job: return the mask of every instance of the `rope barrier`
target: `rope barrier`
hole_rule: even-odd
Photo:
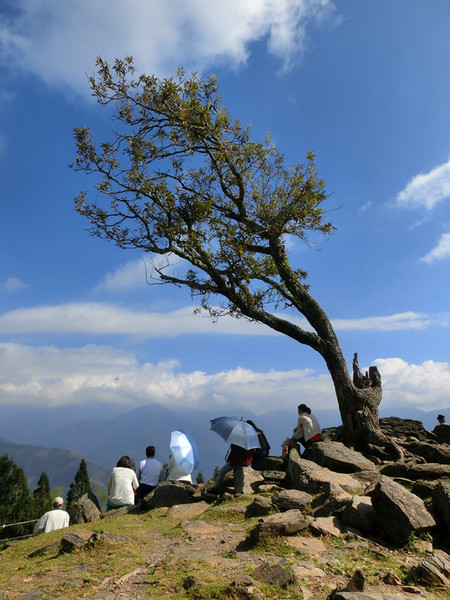
[[[14,523],[1,525],[2,530],[3,529],[7,527],[10,527],[23,524],[38,522],[38,519],[33,519],[35,520],[32,520],[21,522]]]

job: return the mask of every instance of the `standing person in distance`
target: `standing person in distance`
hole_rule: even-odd
[[[68,513],[63,508],[63,503],[64,501],[62,497],[55,497],[53,503],[53,510],[46,512],[37,522],[34,527],[33,533],[36,534],[46,533],[51,531],[68,527],[70,518]]]
[[[130,457],[126,456],[122,456],[117,463],[116,467],[112,470],[107,483],[107,490],[109,495],[106,507],[106,511],[129,505],[134,505],[135,501],[135,496],[134,491],[139,488],[139,483],[136,477]]]
[[[155,446],[151,445],[146,448],[146,459],[140,461],[139,465],[136,471],[137,478],[139,482],[139,487],[136,496],[136,501],[139,502],[156,487],[163,477],[163,466],[155,457]]]

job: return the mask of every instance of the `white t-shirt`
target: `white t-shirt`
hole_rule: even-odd
[[[108,479],[107,488],[111,501],[115,504],[120,505],[133,505],[135,500],[134,491],[139,487],[139,483],[133,470],[125,467],[114,467],[112,472]]]
[[[69,514],[65,511],[61,509],[55,509],[45,513],[36,523],[33,530],[34,534],[46,533],[55,530],[68,527],[69,525]]]
[[[141,461],[138,468],[136,472],[137,477],[140,483],[152,486],[157,486],[161,480],[162,474],[162,465],[157,459],[153,458],[148,458]]]
[[[292,437],[297,440],[303,437],[307,441],[311,438],[317,434],[321,433],[321,429],[319,424],[317,420],[313,414],[309,414],[304,412],[298,417],[297,430]]]

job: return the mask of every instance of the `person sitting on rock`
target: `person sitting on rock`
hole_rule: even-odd
[[[106,511],[130,505],[134,505],[135,501],[135,495],[134,491],[139,488],[139,483],[135,473],[133,467],[130,457],[126,456],[122,456],[117,463],[116,467],[112,470],[107,483],[107,489],[109,496],[107,502]]]
[[[311,413],[311,409],[306,404],[300,404],[298,407],[298,419],[297,426],[294,430],[292,437],[285,440],[282,445],[283,449],[283,458],[285,458],[289,452],[290,447],[291,448],[298,442],[302,444],[306,450],[315,442],[322,439],[320,426],[315,416]]]
[[[163,475],[163,466],[155,457],[156,449],[155,451],[155,446],[151,445],[146,447],[146,459],[140,461],[136,474],[139,481],[139,486],[136,497],[137,502],[139,502],[154,489],[162,479]]]
[[[47,511],[37,522],[34,527],[33,533],[36,534],[46,533],[52,531],[68,527],[70,518],[68,513],[63,508],[63,498],[58,496],[54,498],[53,505],[53,510]]]
[[[441,414],[437,415],[438,425],[434,428],[432,433],[436,436],[437,441],[440,443],[450,443],[450,425],[446,423],[445,416]]]
[[[168,474],[166,478],[167,481],[179,481],[186,482],[192,484],[192,478],[191,474],[187,474],[185,470],[177,464],[173,456],[171,454],[169,457],[169,464],[168,466],[169,470]]]

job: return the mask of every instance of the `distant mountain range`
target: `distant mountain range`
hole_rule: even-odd
[[[224,441],[209,428],[210,420],[221,415],[233,415],[252,420],[265,431],[274,455],[280,455],[282,442],[291,432],[296,423],[296,406],[291,410],[275,410],[257,416],[235,407],[224,407],[222,411],[215,409],[183,411],[180,407],[172,408],[151,404],[130,410],[116,405],[68,406],[55,408],[12,406],[2,407],[0,434],[14,442],[0,439],[0,454],[8,453],[18,465],[23,467],[32,488],[43,470],[48,473],[52,488],[61,485],[66,489],[72,481],[82,456],[86,458],[93,487],[104,488],[111,469],[122,455],[129,455],[136,463],[144,457],[146,445],[154,444],[157,449],[157,457],[163,463],[168,462],[170,433],[175,429],[186,431],[195,439],[199,448],[199,469],[207,479],[211,476],[215,467],[223,464],[227,447]],[[450,415],[450,408],[426,412],[410,407],[384,410],[381,406],[380,416],[394,416],[422,421],[426,429],[432,429],[436,424],[436,415],[440,412]],[[314,411],[323,428],[340,425],[340,417],[336,407],[335,411]]]
[[[17,444],[0,437],[0,455],[7,454],[19,466],[23,468],[28,481],[30,493],[36,488],[40,475],[45,471],[49,477],[51,490],[57,487],[63,487],[66,494],[79,467],[82,455],[73,451],[60,448],[48,448],[40,446]],[[105,491],[108,471],[87,459],[87,467],[93,490]]]

